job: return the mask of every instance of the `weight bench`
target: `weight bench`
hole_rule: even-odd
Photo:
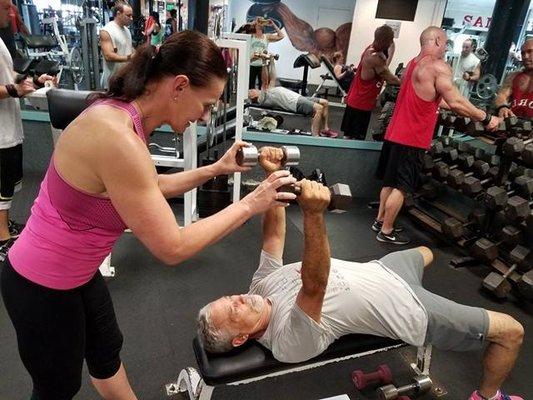
[[[251,109],[265,111],[280,114],[298,116],[307,117],[306,115],[299,113],[285,110],[280,108],[274,107],[265,106],[254,103],[246,103],[244,107],[246,111],[246,109]]]
[[[177,380],[164,386],[168,397],[180,393],[188,393],[190,400],[210,400],[215,387],[226,385],[241,385],[273,377],[302,371],[323,366],[332,363],[360,357],[406,346],[407,344],[398,340],[368,335],[353,334],[344,336],[333,343],[320,355],[305,362],[293,364],[279,362],[273,356],[271,352],[255,341],[250,341],[228,353],[222,354],[210,354],[205,351],[197,336],[193,341],[193,348],[198,366],[198,370],[192,367],[184,368],[180,373]],[[429,367],[431,355],[431,346],[418,348],[417,363],[411,365],[417,374],[429,375]]]

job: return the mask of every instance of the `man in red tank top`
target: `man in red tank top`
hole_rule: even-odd
[[[344,114],[341,128],[344,133],[344,138],[361,140],[365,139],[372,111],[375,107],[377,98],[385,80],[388,84],[397,85],[401,84],[399,78],[392,74],[388,68],[392,54],[386,56],[385,54],[393,44],[394,33],[391,27],[386,24],[376,29],[374,36],[374,42],[366,48],[361,57],[361,59],[356,71],[356,75],[351,84],[346,99],[346,108]]]
[[[395,220],[403,204],[405,194],[415,192],[419,183],[423,155],[430,146],[437,119],[437,112],[440,105],[450,108],[459,115],[463,115],[477,121],[482,121],[489,130],[495,129],[500,120],[473,106],[458,90],[453,84],[453,73],[449,65],[444,60],[447,39],[444,31],[436,27],[428,27],[420,36],[421,50],[418,56],[411,60],[402,78],[402,86],[398,96],[394,112],[386,133],[376,176],[384,182],[381,190],[379,214],[371,229],[378,232],[377,239],[382,242],[404,245],[409,243],[409,239],[403,237],[393,228]]]
[[[522,62],[524,67],[523,71],[514,72],[507,77],[496,98],[495,103],[499,116],[503,118],[512,116],[516,116],[528,119],[533,119],[533,39],[528,39],[521,47]]]

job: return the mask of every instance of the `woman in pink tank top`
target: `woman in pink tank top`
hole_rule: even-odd
[[[3,266],[0,282],[4,302],[17,333],[19,353],[33,381],[33,398],[61,400],[73,398],[80,388],[82,366],[85,358],[95,388],[104,397],[135,399],[120,358],[122,339],[107,289],[98,268],[125,228],[129,227],[150,252],[168,265],[177,265],[228,234],[254,215],[276,206],[284,206],[293,194],[276,192],[277,188],[295,181],[286,170],[271,175],[252,193],[216,214],[181,229],[166,199],[178,196],[219,175],[248,170],[236,163],[237,150],[248,144],[237,141],[221,159],[212,165],[174,174],[157,175],[145,139],[158,127],[166,123],[179,133],[184,132],[191,121],[207,120],[211,107],[218,102],[227,79],[226,65],[218,47],[204,35],[194,31],[184,31],[171,36],[159,47],[143,44],[129,63],[109,80],[110,89],[69,125],[60,137],[25,229],[12,248]]]

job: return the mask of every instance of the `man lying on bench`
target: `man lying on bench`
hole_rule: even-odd
[[[252,103],[257,105],[286,111],[301,114],[305,116],[312,116],[311,132],[313,136],[322,136],[334,138],[338,136],[338,132],[331,130],[329,126],[329,104],[326,99],[305,97],[289,89],[280,86],[276,86],[276,76],[274,59],[272,59],[268,66],[263,67],[262,81],[263,85],[261,90],[253,89],[249,90],[248,95]]]
[[[515,396],[507,397],[498,390],[514,365],[524,334],[522,325],[509,315],[458,304],[428,291],[422,287],[422,277],[425,267],[431,263],[433,255],[429,248],[421,247],[389,254],[379,260],[360,263],[331,258],[324,217],[330,198],[329,189],[316,182],[303,180],[298,183],[302,190],[298,200],[303,214],[304,234],[304,250],[303,261],[286,265],[282,263],[286,226],[284,207],[267,210],[263,220],[263,244],[259,266],[253,277],[248,294],[222,297],[201,309],[198,316],[199,336],[205,349],[211,352],[225,352],[253,338],[270,350],[278,361],[292,363],[301,362],[318,355],[340,336],[352,333],[361,333],[400,339],[414,346],[429,344],[444,350],[467,351],[482,348],[484,341],[488,342],[483,361],[483,376],[480,389],[471,394],[470,400],[487,399],[520,400]],[[280,168],[283,155],[281,149],[268,147],[261,150],[260,163],[268,174]]]

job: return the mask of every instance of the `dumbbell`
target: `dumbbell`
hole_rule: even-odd
[[[524,163],[528,166],[533,166],[533,143],[528,143],[530,144],[525,145],[524,149],[522,150],[521,157]]]
[[[466,178],[473,176],[480,178],[494,179],[498,174],[499,169],[496,167],[490,167],[488,163],[482,160],[476,160],[471,167],[472,171],[465,173],[458,169],[451,169],[448,173],[446,180],[449,185],[457,189],[461,187],[464,183]],[[473,160],[473,156],[469,155],[470,156]]]
[[[349,186],[345,184],[338,183],[329,187],[330,192],[331,196],[330,198],[330,202],[328,206],[328,210],[333,212],[340,213],[347,211],[350,207],[352,203],[352,196],[351,191]],[[279,188],[278,189],[279,192],[287,192],[296,194],[297,196],[301,194],[301,190],[300,186],[292,184],[294,185],[286,185]]]
[[[511,137],[504,142],[502,146],[502,154],[508,157],[513,158],[518,158],[525,149],[526,145],[527,145],[533,142],[533,138],[531,139],[523,140],[516,137]]]
[[[239,166],[254,166],[258,164],[259,158],[259,152],[256,146],[249,146],[247,147],[241,147],[237,153],[236,160]],[[282,166],[291,166],[298,165],[300,160],[300,149],[296,146],[281,146],[284,155],[282,161]]]
[[[472,197],[476,196],[482,192],[486,184],[493,182],[498,175],[499,170],[496,166],[488,169],[485,179],[481,180],[473,176],[466,176],[460,186],[461,191],[467,196]]]
[[[453,125],[454,129],[455,129],[465,134],[467,126],[470,124],[471,120],[470,118],[461,116],[458,116],[455,120],[454,124]]]
[[[398,387],[391,384],[381,387],[378,390],[379,400],[390,400],[397,399],[403,395],[420,395],[426,393],[430,391],[432,386],[432,382],[429,376],[425,375],[418,375],[413,377],[413,383],[404,386]]]
[[[509,195],[514,194],[515,190],[507,191],[505,188],[497,186],[493,186],[488,188],[485,194],[484,202],[487,207],[492,210],[500,210],[504,208],[507,204],[509,200]]]
[[[533,300],[533,270],[531,270],[521,275],[523,276],[517,281],[517,287],[522,296],[529,300]]]
[[[385,364],[380,364],[375,372],[365,373],[361,370],[354,370],[351,375],[353,382],[358,390],[364,390],[367,386],[375,384],[390,384],[392,381],[392,373],[389,367]]]
[[[486,212],[482,209],[475,209],[468,217],[468,221],[464,223],[452,217],[447,218],[443,221],[441,225],[441,229],[444,235],[449,238],[456,240],[464,236],[464,229],[470,227],[480,228],[483,227],[486,219]]]
[[[533,177],[524,174],[515,178],[512,185],[516,190],[516,192],[526,199],[530,199],[533,195]]]
[[[480,159],[484,157],[485,153],[485,149],[484,151],[482,148],[471,146],[470,150],[469,148],[469,153],[473,155],[476,159]]]
[[[511,290],[510,282],[507,279],[517,268],[519,271],[526,272],[531,269],[531,251],[523,246],[518,245],[510,252],[510,257],[513,264],[505,274],[501,275],[495,272],[491,272],[483,281],[483,288],[489,291],[496,297],[500,299],[505,299]]]
[[[522,233],[519,228],[512,225],[507,225],[502,228],[499,242],[493,242],[486,238],[480,238],[473,244],[470,251],[472,256],[477,259],[486,263],[490,263],[499,257],[499,245],[508,248],[512,248],[518,245],[522,239]]]
[[[505,216],[512,222],[519,223],[527,218],[530,214],[531,210],[531,206],[533,205],[533,201],[529,201],[519,196],[512,196],[508,201],[505,207],[504,212]]]

